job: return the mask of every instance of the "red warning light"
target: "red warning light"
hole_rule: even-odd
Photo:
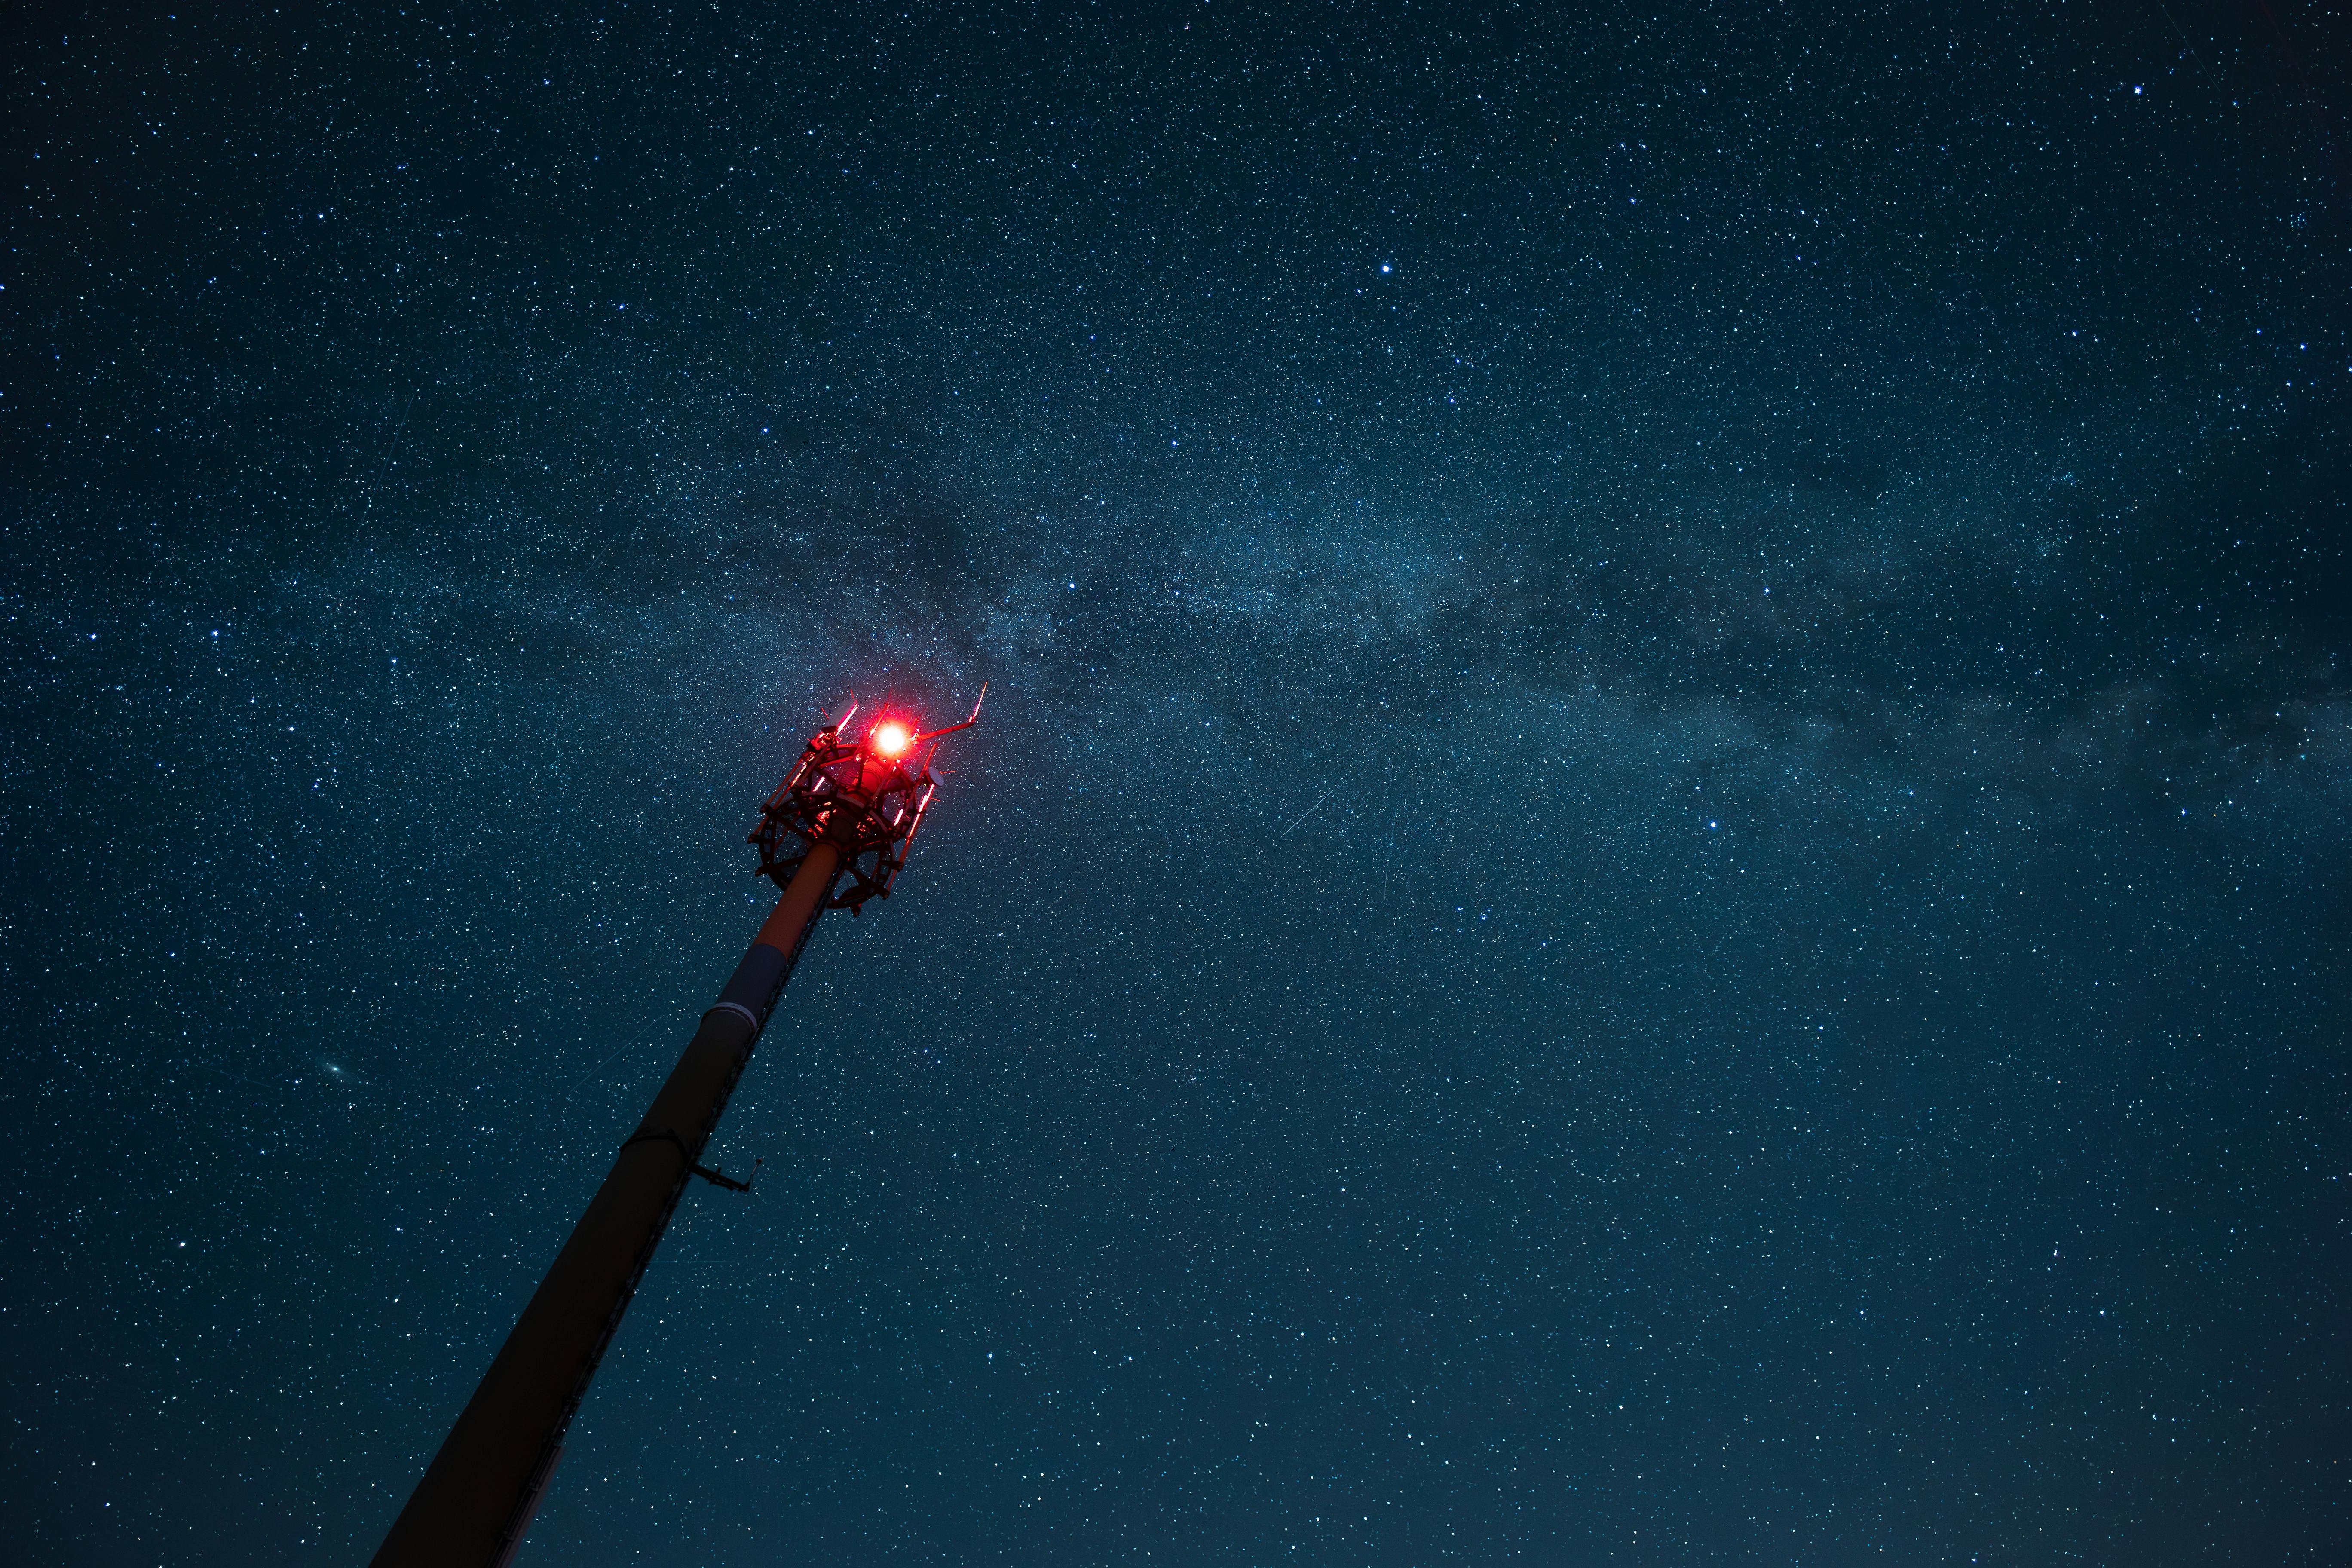
[[[876,726],[868,742],[874,751],[884,757],[895,758],[904,753],[911,743],[913,737],[906,726],[897,721],[887,721]]]

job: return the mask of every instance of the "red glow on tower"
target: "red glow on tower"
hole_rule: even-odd
[[[970,719],[938,730],[919,731],[909,720],[894,717],[878,720],[858,742],[845,738],[849,713],[814,736],[784,780],[762,805],[761,819],[748,838],[761,852],[760,874],[786,888],[815,847],[827,846],[841,858],[839,890],[828,892],[826,906],[858,912],[868,899],[887,896],[939,786],[926,759],[915,757],[919,747],[972,726],[981,711],[977,701]]]

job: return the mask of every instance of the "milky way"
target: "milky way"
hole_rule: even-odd
[[[2347,856],[2352,841],[2343,34],[2317,9],[1955,8],[1894,18],[1791,7],[1507,21],[1406,8],[787,16],[709,4],[582,11],[12,16],[11,117],[0,490],[8,1226],[2,1496],[32,1560],[68,1563],[361,1561],[374,1546],[766,905],[740,836],[807,732],[853,695],[951,718],[992,686],[896,898],[821,928],[714,1145],[756,1191],[690,1196],[604,1368],[522,1563],[2321,1562],[2344,1546]]]

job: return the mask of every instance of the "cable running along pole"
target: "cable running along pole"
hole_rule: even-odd
[[[760,850],[759,874],[772,879],[783,893],[604,1181],[373,1558],[374,1568],[506,1568],[520,1543],[560,1459],[569,1426],[690,1179],[742,1192],[751,1185],[700,1163],[720,1116],[820,915],[828,908],[858,912],[868,899],[887,896],[939,787],[930,767],[940,740],[978,721],[978,702],[964,722],[925,733],[910,719],[884,711],[853,742],[844,733],[856,707],[812,738],[788,775],[765,802],[749,841]]]

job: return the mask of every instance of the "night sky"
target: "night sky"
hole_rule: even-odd
[[[942,723],[992,684],[893,900],[823,924],[712,1147],[756,1191],[689,1195],[575,1427],[522,1563],[2343,1563],[2352,1552],[2352,254],[2343,15],[2311,0],[1583,10],[1082,5],[998,13],[698,5],[8,10],[0,314],[0,1121],[9,1154],[0,1298],[0,1494],[16,1562],[76,1564],[364,1562],[770,901],[741,836],[824,710],[889,694]]]

